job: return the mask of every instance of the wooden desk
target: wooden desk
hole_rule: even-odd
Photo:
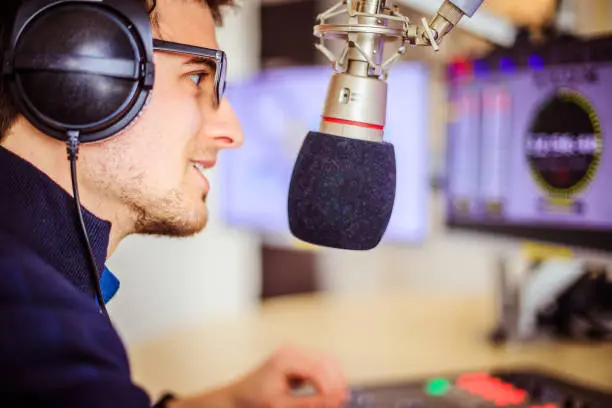
[[[419,377],[447,372],[531,364],[573,375],[597,387],[612,389],[612,345],[588,345],[544,343],[498,348],[492,347],[485,338],[493,326],[495,309],[493,299],[418,293],[390,293],[382,295],[333,297],[324,295],[292,297],[269,301],[250,315],[228,322],[206,325],[194,330],[175,333],[171,336],[129,349],[135,380],[154,394],[167,389],[183,392],[199,391],[226,382],[251,369],[280,345],[289,343],[323,351],[337,359],[352,383],[361,384]]]

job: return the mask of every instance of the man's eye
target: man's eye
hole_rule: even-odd
[[[189,76],[196,85],[199,86],[203,79],[205,79],[208,74],[203,72],[202,73],[198,73],[190,74]]]

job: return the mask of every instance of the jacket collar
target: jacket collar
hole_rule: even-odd
[[[95,292],[90,280],[90,263],[77,216],[74,198],[45,174],[28,162],[4,148],[0,145],[0,229],[6,232],[26,246],[30,248],[80,290],[90,296],[95,296]],[[100,219],[85,209],[83,216],[98,270],[100,274],[108,272],[104,266],[106,259],[111,227],[110,222]],[[108,287],[104,288],[106,292],[105,298],[110,299],[118,287],[117,280],[104,278],[102,282],[112,282],[111,293]]]

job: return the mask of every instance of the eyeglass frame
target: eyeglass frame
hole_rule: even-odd
[[[220,103],[224,95],[226,89],[227,83],[226,77],[227,73],[227,56],[225,52],[221,50],[201,47],[157,39],[153,39],[153,51],[166,52],[176,54],[184,54],[202,57],[209,58],[215,61],[216,65],[214,82],[215,94],[217,103]]]

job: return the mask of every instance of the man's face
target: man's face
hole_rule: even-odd
[[[199,232],[205,227],[207,219],[206,198],[210,188],[207,180],[194,166],[195,161],[208,168],[215,166],[220,149],[239,147],[243,141],[243,135],[237,119],[227,100],[223,98],[218,105],[214,94],[214,71],[205,65],[188,64],[194,56],[155,52],[156,77],[151,101],[141,118],[127,132],[91,147],[84,158],[90,163],[84,168],[81,181],[86,188],[96,191],[104,202],[117,207],[117,218],[122,218],[126,209],[136,224],[136,233],[187,236]],[[154,38],[197,46],[218,49],[215,34],[215,25],[211,12],[203,1],[158,0],[157,5],[158,29],[154,29]]]

